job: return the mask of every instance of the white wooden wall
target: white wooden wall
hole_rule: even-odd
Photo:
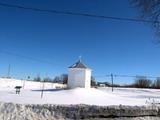
[[[86,88],[90,88],[91,78],[91,70],[90,69],[76,68],[71,68],[69,69],[68,80],[68,84],[67,82],[68,88],[74,88],[79,87]]]

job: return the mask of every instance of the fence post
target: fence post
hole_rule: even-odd
[[[42,84],[42,89],[41,94],[41,98],[43,98],[44,87],[45,81],[45,79]]]
[[[111,76],[112,86],[112,93],[113,91],[113,74],[111,72]]]

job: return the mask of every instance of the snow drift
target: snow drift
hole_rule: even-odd
[[[42,99],[40,96],[43,83],[39,82],[28,81],[24,81],[12,79],[8,79],[0,78],[0,120],[64,120],[75,119],[98,120],[105,120],[103,119],[112,120],[159,120],[160,112],[160,107],[152,105],[153,102],[150,104],[146,103],[146,99],[157,101],[157,105],[159,105],[160,97],[160,90],[152,89],[147,89],[125,88],[115,88],[113,93],[110,88],[88,89],[78,88],[69,90],[57,89],[55,88],[61,88],[65,87],[63,84],[44,83],[44,95]],[[14,87],[18,85],[24,86],[20,94],[16,95]]]
[[[0,103],[0,119],[3,120],[65,120],[72,119],[76,120],[81,119],[86,119],[91,120],[95,119],[100,120],[105,118],[109,120],[136,120],[141,120],[142,118],[146,120],[158,120],[160,115],[160,108],[156,107],[134,106],[99,106],[79,105],[31,105],[25,105],[9,103]]]
[[[0,102],[7,102],[21,104],[63,104],[67,105],[74,104],[80,104],[95,105],[99,106],[122,105],[137,106],[148,105],[148,103],[152,103],[155,102],[159,104],[160,102],[160,90],[156,89],[148,89],[128,88],[114,88],[114,90],[112,93],[111,88],[97,88],[99,89],[91,88],[92,89],[77,88],[68,90],[60,89],[58,88],[62,88],[66,87],[66,86],[62,84],[52,83],[46,83],[30,81],[21,80],[11,79],[0,78]],[[15,86],[22,86],[21,93],[17,95],[16,93],[15,95]],[[41,99],[41,94],[43,86],[44,85],[43,99],[42,97]]]

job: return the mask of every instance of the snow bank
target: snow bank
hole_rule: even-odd
[[[160,116],[160,108],[156,107],[134,106],[99,106],[79,105],[25,105],[9,103],[0,103],[0,119],[3,120],[67,120],[72,119],[76,120],[80,119],[93,120],[95,119],[100,120],[106,118],[109,120],[141,120],[145,118],[147,118],[144,120],[159,120],[160,118],[157,116]]]
[[[1,90],[9,88],[12,89],[10,88],[14,89],[15,86],[21,86],[25,89],[41,89],[44,83],[45,87],[46,88],[62,88],[66,87],[65,85],[57,83],[50,83],[44,82],[46,83],[40,82],[31,81],[23,80],[12,79],[4,78],[0,78],[0,90],[3,89]]]
[[[75,119],[98,120],[103,120],[107,118],[107,120],[159,120],[160,112],[160,107],[154,106],[150,104],[146,104],[146,100],[153,98],[157,100],[158,104],[160,100],[160,90],[147,89],[125,88],[115,88],[113,93],[110,88],[94,89],[95,88],[87,89],[79,88],[67,90],[59,89],[55,88],[62,88],[66,86],[59,84],[45,83],[44,86],[45,90],[44,91],[43,98],[41,98],[41,90],[44,83],[29,81],[24,81],[12,79],[8,79],[0,78],[0,120],[62,120]],[[24,86],[20,94],[15,94],[15,90],[14,87],[18,85]]]
[[[139,106],[151,104],[153,102],[160,103],[160,90],[156,89],[147,89],[127,88],[114,88],[114,90],[112,93],[111,88],[99,88],[97,89],[93,88],[89,89],[79,88],[67,90],[61,89],[55,89],[57,88],[61,88],[66,87],[62,84],[44,83],[44,87],[43,98],[41,98],[41,95],[43,83],[39,82],[27,81],[11,79],[8,79],[0,78],[0,102],[9,102],[21,104],[63,104],[67,105],[74,104],[79,104],[96,105],[101,106],[120,105]],[[15,94],[15,90],[14,87],[18,85],[23,86],[25,81],[25,87],[21,89],[21,93],[19,94]]]

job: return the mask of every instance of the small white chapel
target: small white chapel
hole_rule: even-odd
[[[68,87],[70,89],[78,87],[85,88],[90,88],[91,86],[91,71],[93,71],[89,68],[83,63],[82,64],[82,60],[80,58],[76,63],[69,67],[68,78],[67,88]]]

